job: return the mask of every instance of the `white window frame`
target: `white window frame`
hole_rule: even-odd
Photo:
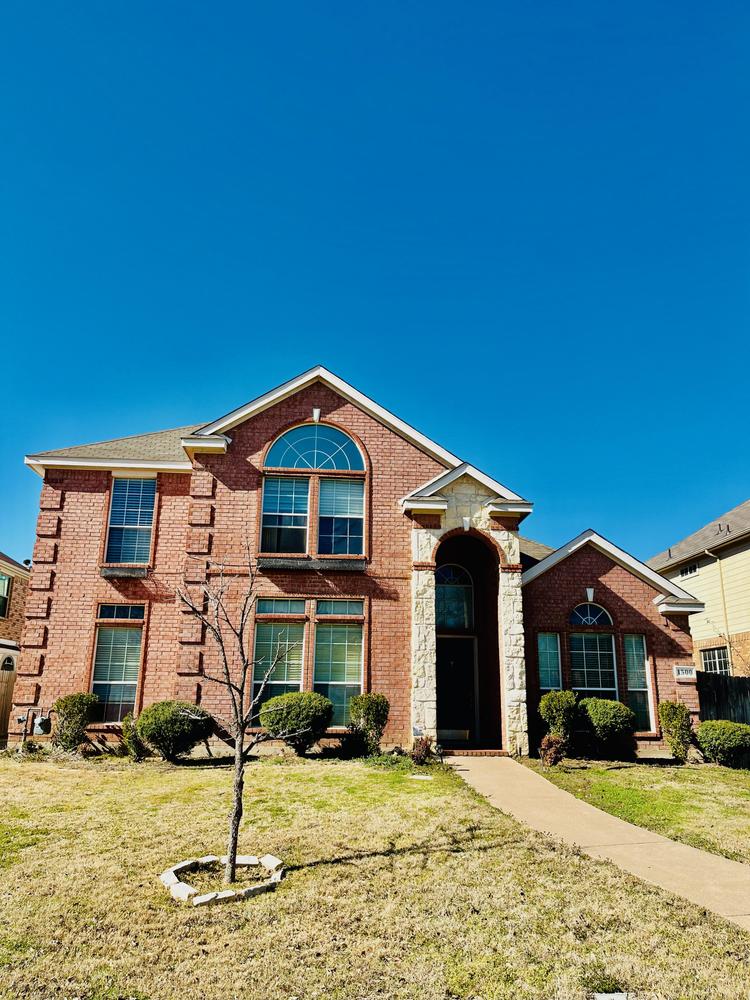
[[[646,732],[656,732],[656,716],[653,693],[652,678],[652,667],[651,660],[648,649],[647,638],[644,633],[622,633],[623,649],[625,649],[625,637],[639,635],[643,641],[645,673],[646,673],[646,688],[633,688],[634,691],[646,691],[648,700],[650,729]],[[628,682],[628,694],[631,690],[627,673],[627,657],[625,664],[626,670],[626,679]],[[616,673],[614,678],[618,679]]]
[[[572,652],[570,648],[570,638],[574,635],[594,635],[600,638],[606,636],[610,639],[612,647],[614,677],[615,687],[614,685],[615,696],[614,700],[620,700],[618,677],[618,667],[616,646],[614,633],[604,632],[590,632],[588,633],[573,631],[568,632],[568,652],[571,662],[571,680],[572,682]],[[571,690],[588,692],[595,691],[601,691],[610,692],[614,689],[608,687],[582,686],[574,686],[571,684]]]
[[[724,676],[731,676],[732,670],[731,658],[728,646],[725,645],[721,646],[707,647],[700,650],[701,658],[701,668],[704,672],[715,675]],[[716,654],[721,652],[725,653],[727,670],[706,669],[706,661],[705,654],[709,653]],[[715,656],[713,661],[718,662],[718,656]]]
[[[699,567],[697,562],[693,562],[682,566],[679,571],[679,579],[685,579],[697,575],[699,571]]]
[[[554,690],[562,690],[562,671],[561,650],[560,633],[551,631],[541,631],[537,633],[537,674],[539,681],[539,687],[541,692],[546,692]],[[558,685],[554,687],[548,687],[541,684],[541,674],[539,640],[541,635],[552,635],[556,637],[558,665]]]

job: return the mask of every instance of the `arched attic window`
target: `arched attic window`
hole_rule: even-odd
[[[436,624],[438,628],[467,630],[473,627],[474,619],[473,582],[471,576],[463,567],[453,564],[447,564],[437,568],[435,572],[436,600]]]
[[[264,478],[261,545],[262,553],[303,554],[329,556],[362,556],[364,552],[365,461],[360,449],[349,435],[335,427],[315,422],[291,428],[274,441],[265,457],[264,468],[269,471]],[[317,525],[308,523],[311,503],[318,511]],[[305,475],[274,475],[274,470],[294,470]]]
[[[571,625],[578,626],[612,626],[613,622],[609,613],[599,605],[591,603],[583,603],[575,607],[571,613],[569,621]]]

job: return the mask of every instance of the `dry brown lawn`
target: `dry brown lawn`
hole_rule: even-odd
[[[291,871],[276,893],[241,902],[197,909],[173,903],[156,878],[161,869],[187,856],[223,850],[231,774],[218,767],[126,763],[23,762],[0,756],[0,997],[165,1000],[253,998],[259,1000],[375,1000],[585,998],[595,989],[629,988],[638,998],[738,998],[750,991],[750,935],[680,900],[532,833],[476,797],[453,773],[435,770],[432,781],[413,781],[406,772],[333,761],[261,761],[249,767],[241,849],[247,853],[272,852],[285,860]]]

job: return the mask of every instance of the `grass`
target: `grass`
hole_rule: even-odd
[[[698,908],[533,833],[491,807],[448,770],[431,770],[433,781],[413,781],[405,768],[369,767],[357,762],[263,760],[249,766],[240,850],[247,853],[271,852],[284,859],[290,870],[277,892],[240,903],[197,909],[173,903],[156,878],[165,866],[198,853],[223,852],[230,791],[230,772],[211,766],[171,767],[163,764],[32,762],[0,757],[0,820],[13,846],[0,876],[0,998],[44,1000],[173,1000],[177,998],[293,1000],[582,1000],[598,989],[625,988],[648,1000],[736,998],[750,961],[750,935]]]
[[[634,763],[567,760],[557,767],[544,769],[539,761],[527,762],[555,784],[597,807],[632,823],[707,851],[750,864],[750,771],[703,765],[676,766],[659,763]]]

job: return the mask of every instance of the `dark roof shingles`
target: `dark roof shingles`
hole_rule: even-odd
[[[750,500],[746,500],[731,510],[721,515],[698,530],[647,561],[648,565],[660,571],[679,564],[689,558],[703,553],[705,549],[712,549],[720,545],[725,545],[750,533]]]

